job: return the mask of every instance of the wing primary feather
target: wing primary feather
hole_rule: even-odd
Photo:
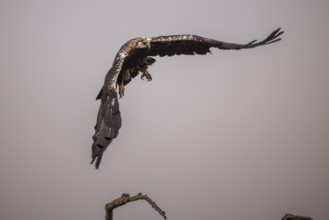
[[[281,40],[281,38],[277,38],[285,32],[281,31],[281,28],[279,28],[274,31],[267,37],[263,40],[258,42],[257,41],[253,41],[245,45],[240,45],[242,46],[238,49],[253,48],[258,46],[270,44]]]

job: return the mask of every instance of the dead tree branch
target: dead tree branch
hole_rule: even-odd
[[[312,218],[304,216],[300,216],[289,214],[285,214],[282,218],[281,220],[313,220]]]
[[[105,205],[106,213],[105,219],[108,220],[113,220],[113,210],[118,207],[124,205],[129,202],[140,200],[146,200],[165,220],[166,218],[166,216],[164,211],[150,198],[146,195],[141,194],[143,193],[138,193],[137,195],[133,196],[131,196],[127,193],[123,193],[121,197],[116,199],[109,203]]]
[[[113,210],[118,207],[122,206],[130,202],[140,200],[145,200],[165,219],[167,218],[165,212],[150,198],[145,194],[139,193],[135,196],[131,196],[127,193],[123,193],[122,196],[116,199],[111,202],[106,204],[105,209],[106,209],[106,213],[105,220],[113,220]],[[310,217],[302,216],[289,214],[285,214],[282,218],[281,220],[314,220]]]

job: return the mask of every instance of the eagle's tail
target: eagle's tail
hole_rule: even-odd
[[[121,126],[121,115],[119,109],[119,105],[116,91],[112,90],[108,92],[102,91],[101,103],[97,118],[97,122],[95,128],[95,134],[93,137],[94,142],[92,146],[92,158],[91,165],[96,161],[95,166],[98,170],[102,157],[103,153],[107,148],[114,138],[118,137],[118,133]]]

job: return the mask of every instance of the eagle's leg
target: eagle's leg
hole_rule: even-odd
[[[123,95],[124,96],[125,87],[123,82],[122,81],[119,85],[119,96],[121,99]]]
[[[152,65],[156,60],[154,58],[150,57],[146,57],[143,61],[143,63],[137,67],[140,72],[142,72],[141,78],[143,81],[145,77],[148,81],[149,81],[153,80],[151,75],[147,70],[149,65]]]
[[[130,71],[132,70],[128,69],[124,71],[123,74],[122,78],[123,78],[119,84],[119,95],[121,99],[122,97],[123,96],[124,96],[125,87],[124,85],[130,81],[131,81],[131,76]]]

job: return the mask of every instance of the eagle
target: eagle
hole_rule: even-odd
[[[116,55],[111,68],[107,73],[102,87],[96,98],[101,101],[96,123],[95,127],[95,133],[93,137],[92,152],[92,159],[91,164],[95,163],[95,168],[98,169],[100,165],[103,153],[111,143],[113,139],[117,137],[121,126],[121,115],[119,107],[118,97],[122,98],[124,94],[126,85],[135,77],[141,73],[141,79],[146,79],[151,82],[152,77],[147,68],[156,61],[153,57],[158,56],[162,57],[166,56],[183,55],[204,55],[211,52],[209,48],[216,48],[224,50],[234,50],[247,49],[269,44],[282,40],[278,37],[284,33],[279,27],[268,36],[268,37],[261,41],[254,40],[246,44],[229,43],[199,36],[187,34],[162,36],[149,38],[134,38],[125,43],[119,50]]]

